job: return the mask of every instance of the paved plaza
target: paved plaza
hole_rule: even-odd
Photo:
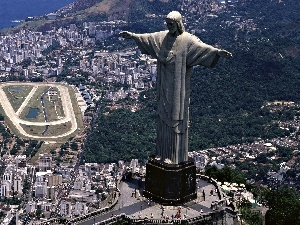
[[[154,202],[152,202],[142,196],[142,189],[138,190],[138,180],[133,179],[129,182],[121,182],[120,187],[119,186],[121,195],[120,195],[117,203],[113,210],[106,214],[85,221],[78,224],[85,225],[91,225],[121,214],[125,214],[130,217],[134,219],[144,218],[163,219],[169,219],[181,217],[182,219],[195,217],[204,214],[212,212],[211,206],[212,202],[220,200],[218,196],[215,191],[216,187],[212,184],[200,179],[197,182],[197,199],[180,206],[163,206]]]

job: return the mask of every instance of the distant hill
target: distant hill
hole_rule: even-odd
[[[118,0],[93,0],[89,1],[81,0],[77,0],[74,2],[74,6],[71,12],[76,14],[77,15],[81,15],[83,18],[98,14],[104,14],[109,18],[110,16],[112,20],[114,18],[119,19],[126,19],[126,18],[129,13],[130,9],[130,5],[132,4],[133,0],[126,0],[122,1]]]
[[[64,12],[61,17],[59,17],[55,20],[49,20],[45,17],[40,17],[36,20],[30,20],[26,21],[19,25],[8,29],[3,30],[2,33],[9,32],[15,32],[22,28],[35,30],[38,31],[46,31],[54,27],[63,26],[67,26],[72,23],[78,24],[83,22],[94,21],[121,20],[125,20],[131,22],[139,22],[145,19],[145,15],[149,13],[165,14],[171,9],[175,9],[178,5],[180,1],[176,0],[169,1],[167,0],[88,0],[90,1],[82,0],[77,0],[73,3],[69,5],[72,7],[64,7]],[[63,10],[57,10],[58,14]]]
[[[141,16],[143,16],[148,13],[160,13],[163,9],[163,11],[167,9],[165,6],[172,5],[176,2],[178,5],[179,1],[177,0],[122,0],[92,0],[88,1],[84,0],[76,0],[74,3],[73,10],[70,12],[77,13],[82,11],[82,14],[87,14],[85,15],[94,14],[105,13],[109,17],[119,19],[123,19],[127,20],[129,15],[137,12],[137,10],[142,10],[146,13]]]

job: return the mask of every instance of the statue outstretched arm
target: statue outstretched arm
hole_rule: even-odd
[[[221,49],[220,48],[217,52],[217,55],[221,56],[219,57],[232,58],[233,57],[232,53],[229,52],[225,50]]]
[[[136,33],[125,31],[120,32],[119,34],[122,38],[129,39],[133,38],[135,34]]]
[[[119,33],[120,37],[127,39],[133,39],[136,43],[142,54],[148,54],[155,58],[158,58],[159,48],[160,50],[159,42],[161,38],[161,32],[148,33],[140,34],[127,31],[123,31]]]

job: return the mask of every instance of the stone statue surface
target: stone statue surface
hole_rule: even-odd
[[[193,66],[199,65],[207,67],[214,67],[218,61],[220,57],[232,58],[232,54],[228,51],[216,48],[202,42],[200,39],[184,30],[181,13],[173,11],[167,15],[165,20],[168,30],[152,33],[138,34],[126,31],[121,32],[120,36],[124,38],[130,38],[134,40],[143,54],[148,54],[157,59],[157,96],[158,108],[156,150],[156,156],[162,160],[173,164],[177,164],[188,160],[188,136],[190,89],[190,78]]]

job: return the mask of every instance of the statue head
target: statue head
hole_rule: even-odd
[[[185,30],[183,25],[182,18],[181,14],[177,11],[173,11],[169,13],[166,17],[166,21],[168,24],[168,20],[172,20],[172,21],[176,22],[177,26],[177,31],[178,29],[179,34],[182,34]]]

